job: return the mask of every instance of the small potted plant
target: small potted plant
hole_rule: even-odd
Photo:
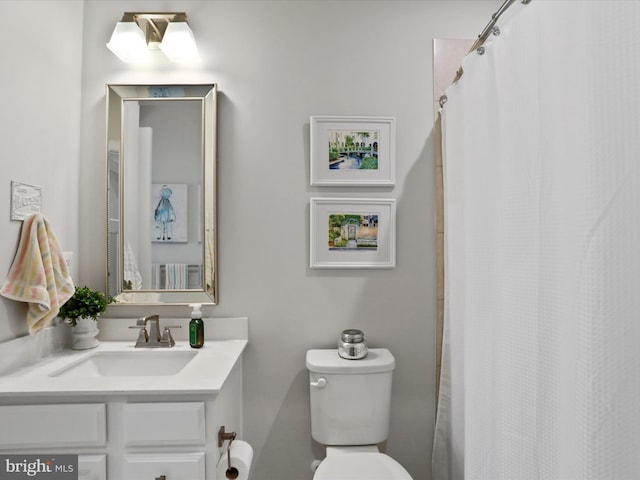
[[[59,310],[58,317],[68,320],[68,322],[73,328],[73,349],[87,349],[96,347],[99,343],[96,337],[99,331],[97,328],[97,319],[106,309],[106,307],[109,302],[102,292],[96,291],[85,286],[83,287],[76,287],[74,294]]]

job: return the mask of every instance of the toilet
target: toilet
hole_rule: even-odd
[[[382,348],[369,349],[366,358],[355,360],[340,358],[337,349],[319,349],[307,351],[306,366],[309,371],[310,387],[311,432],[314,440],[326,446],[326,456],[316,469],[313,480],[412,480],[407,471],[394,459],[378,450],[377,445],[387,439],[389,431],[392,377],[395,366],[395,359],[389,350]]]

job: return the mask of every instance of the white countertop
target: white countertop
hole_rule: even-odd
[[[201,349],[192,349],[186,341],[176,341],[176,346],[169,348],[135,349],[133,341],[104,341],[96,348],[80,351],[64,350],[43,358],[35,364],[22,368],[0,377],[0,399],[30,395],[66,396],[91,395],[150,394],[217,394],[247,345],[247,340],[207,340]],[[98,352],[126,352],[134,350],[141,353],[150,352],[170,353],[177,351],[197,351],[197,355],[178,374],[162,376],[107,376],[95,377],[51,376],[51,374],[69,365]]]

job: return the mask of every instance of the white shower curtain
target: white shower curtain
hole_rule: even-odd
[[[616,0],[533,0],[528,6],[515,3],[499,21],[501,33],[485,45],[485,55],[471,54],[463,62],[464,76],[447,91],[448,100],[442,112],[445,188],[445,317],[441,388],[433,456],[433,480],[640,480],[640,2]]]

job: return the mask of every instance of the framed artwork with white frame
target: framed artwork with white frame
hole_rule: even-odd
[[[395,248],[395,233],[396,199],[364,198],[311,198],[310,205],[310,268],[395,268],[396,255]]]
[[[394,186],[396,179],[396,152],[395,117],[356,117],[312,116],[310,120],[310,185],[315,186]]]

